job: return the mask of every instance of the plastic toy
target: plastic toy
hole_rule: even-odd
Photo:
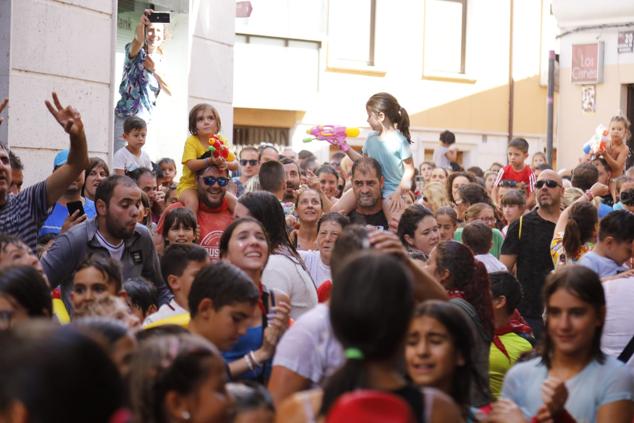
[[[337,146],[342,151],[347,152],[350,148],[346,141],[346,137],[356,137],[360,134],[359,128],[330,125],[319,125],[307,130],[307,134],[313,135],[311,137],[305,138],[303,142],[310,142],[316,139],[319,140],[326,141],[331,144]]]
[[[224,143],[218,136],[215,135],[209,138],[209,145],[210,145],[208,149],[212,154],[214,158],[223,158],[227,161],[231,162],[236,160],[235,154],[227,148],[227,147]]]
[[[595,130],[594,135],[584,144],[583,149],[584,154],[590,154],[596,156],[606,151],[607,145],[609,141],[608,130],[603,124],[599,124]]]

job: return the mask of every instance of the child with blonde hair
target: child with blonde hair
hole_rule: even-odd
[[[607,146],[606,150],[598,155],[598,157],[603,157],[611,168],[613,176],[617,177],[622,175],[625,170],[625,163],[629,153],[629,149],[626,143],[631,136],[629,120],[625,116],[617,115],[610,118],[609,133],[610,141]]]

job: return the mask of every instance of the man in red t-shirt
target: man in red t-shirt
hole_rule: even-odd
[[[212,261],[217,261],[219,258],[219,244],[220,238],[225,229],[232,222],[232,214],[229,210],[227,200],[225,197],[229,181],[227,169],[212,165],[210,165],[204,169],[198,171],[196,177],[199,205],[197,215],[197,220],[200,231],[200,235],[199,244],[206,249],[209,254]],[[177,202],[166,208],[161,217],[158,226],[157,232],[162,234],[164,221],[166,216],[172,209],[184,207],[183,203]]]
[[[508,159],[509,164],[500,169],[496,178],[491,195],[496,202],[498,188],[503,182],[508,181],[504,186],[512,186],[523,191],[526,197],[526,203],[530,209],[534,204],[534,192],[535,176],[530,167],[524,163],[528,155],[529,144],[524,138],[515,138],[509,143],[507,151]]]

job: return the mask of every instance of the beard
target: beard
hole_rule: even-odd
[[[130,238],[134,233],[135,227],[136,225],[129,229],[118,222],[113,218],[109,215],[106,215],[105,223],[106,229],[111,236],[120,239],[124,240]]]
[[[360,195],[358,198],[357,202],[358,206],[362,207],[363,208],[369,208],[374,207],[377,203],[377,199],[373,196],[368,196]]]
[[[218,201],[211,201],[207,194],[207,192],[208,191],[200,189],[198,195],[199,201],[201,202],[207,207],[211,209],[215,209],[221,206],[223,202],[224,198],[224,194],[223,192],[220,196]]]
[[[283,199],[284,201],[293,202],[295,201],[296,192],[297,188],[298,190],[300,185],[288,182],[287,183],[286,188]]]

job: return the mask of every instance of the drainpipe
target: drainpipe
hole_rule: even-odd
[[[508,134],[508,143],[513,139],[513,126],[514,104],[514,89],[513,66],[513,34],[514,28],[513,24],[514,16],[514,0],[510,0],[509,34],[509,67],[508,76],[509,95],[508,102],[508,126],[507,130]]]
[[[551,164],[553,163],[553,133],[554,111],[554,99],[555,53],[552,49],[549,52],[548,78],[547,95],[547,149],[546,153],[547,157],[547,162]]]

